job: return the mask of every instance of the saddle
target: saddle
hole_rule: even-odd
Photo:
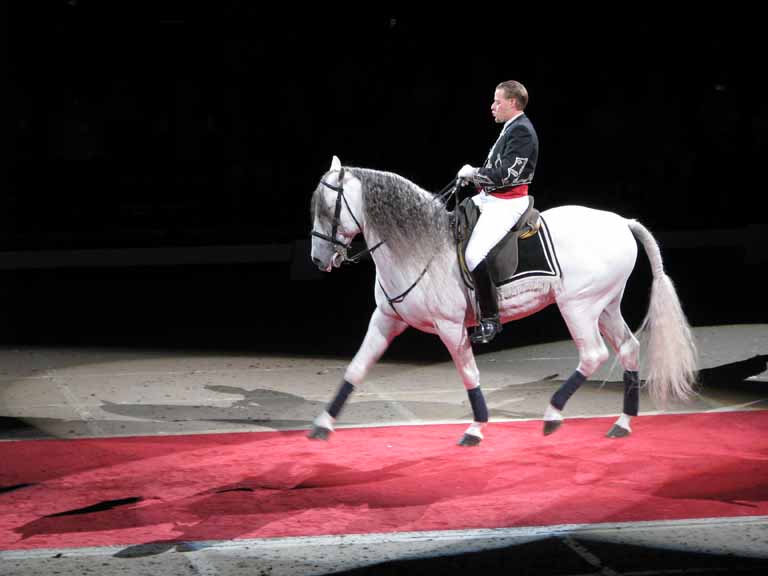
[[[534,198],[530,195],[528,207],[516,224],[488,254],[486,260],[491,277],[496,287],[512,279],[517,272],[519,261],[519,243],[524,240],[535,236],[539,233],[540,223],[539,211],[534,208]],[[480,216],[480,210],[469,196],[459,204],[454,215],[454,239],[456,243],[457,254],[463,278],[468,287],[473,287],[471,276],[466,264],[465,257],[466,246],[474,228]]]

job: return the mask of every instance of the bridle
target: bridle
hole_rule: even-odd
[[[333,244],[335,253],[341,257],[342,263],[358,263],[366,256],[371,254],[383,244],[384,239],[371,248],[362,249],[352,256],[347,255],[351,245],[338,240],[336,236],[341,219],[342,201],[358,229],[362,234],[362,227],[352,211],[344,194],[343,186],[344,168],[342,167],[339,172],[338,185],[333,185],[321,179],[321,184],[337,193],[333,220],[331,234],[327,235],[314,230],[310,233],[313,236]]]
[[[363,249],[352,256],[348,256],[349,244],[345,244],[335,238],[338,230],[343,202],[361,234],[362,227],[352,211],[344,194],[343,186],[344,168],[342,167],[339,172],[338,185],[333,185],[321,179],[321,184],[337,193],[332,229],[330,236],[314,230],[310,234],[334,245],[334,252],[341,257],[342,263],[357,263],[367,255],[371,254],[386,241],[382,240],[372,247]],[[406,290],[397,296],[390,298],[379,281],[379,285],[387,300],[395,312],[399,314],[393,304],[402,303],[407,295],[411,292],[423,277],[435,256],[433,255],[416,279]],[[434,199],[446,201],[456,192],[458,183],[454,178]]]

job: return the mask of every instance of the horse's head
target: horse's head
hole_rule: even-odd
[[[354,213],[361,214],[361,181],[343,168],[338,157],[334,156],[330,170],[324,175],[313,194],[311,208],[313,224],[311,258],[321,271],[330,271],[348,259],[347,250],[354,237],[362,231],[360,222]]]

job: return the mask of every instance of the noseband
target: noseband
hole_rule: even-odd
[[[349,257],[348,253],[351,244],[345,244],[336,238],[336,236],[340,222],[341,211],[343,202],[359,231],[362,233],[362,227],[352,211],[344,194],[343,186],[344,168],[341,168],[339,175],[339,185],[333,185],[321,179],[321,184],[337,193],[334,215],[331,234],[327,235],[314,230],[310,234],[330,243],[334,246],[334,250],[342,259],[342,263],[357,263],[367,255],[372,253],[381,246],[384,242],[383,240],[371,248],[366,248]]]

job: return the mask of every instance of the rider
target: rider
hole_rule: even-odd
[[[460,169],[457,176],[460,181],[473,183],[478,193],[471,198],[479,208],[481,213],[466,248],[465,259],[473,278],[480,311],[478,329],[470,336],[473,342],[488,343],[502,330],[499,318],[496,288],[490,276],[485,258],[491,249],[511,230],[528,207],[528,185],[532,182],[538,155],[538,139],[535,129],[524,111],[528,102],[528,92],[520,82],[510,80],[501,83],[496,87],[491,110],[496,123],[504,125],[483,166],[476,168],[467,164]]]

